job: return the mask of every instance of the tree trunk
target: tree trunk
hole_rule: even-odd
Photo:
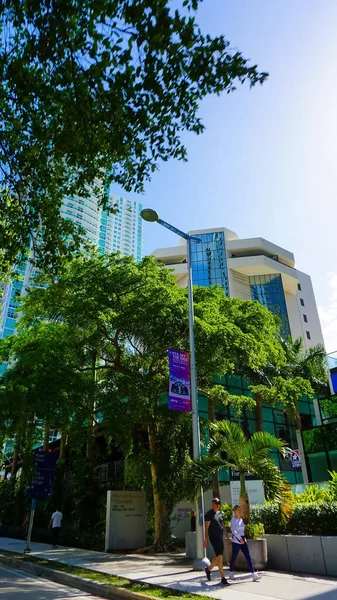
[[[166,501],[159,497],[158,488],[157,454],[157,445],[155,431],[151,426],[148,426],[148,436],[151,461],[150,465],[152,482],[154,507],[155,528],[154,545],[157,550],[164,551],[168,550],[170,546],[170,539],[169,526],[166,505]]]
[[[240,500],[239,500],[241,512],[241,516],[245,524],[249,523],[250,519],[250,506],[248,494],[246,488],[245,473],[240,473]]]
[[[89,413],[87,432],[86,452],[86,456],[88,463],[89,471],[92,475],[93,470],[94,454],[94,421],[95,401],[90,398],[89,407]],[[96,362],[97,356],[96,352],[93,352],[92,357],[92,377],[94,384],[96,381]]]
[[[257,431],[262,432],[263,430],[263,417],[262,408],[263,400],[260,395],[256,395],[255,399],[256,403],[255,409],[256,423]]]
[[[61,431],[60,448],[59,455],[59,459],[63,459],[65,458],[66,440],[66,435],[64,431]]]
[[[220,494],[219,473],[217,472],[212,472],[212,491],[213,497],[217,497],[217,498],[221,499]],[[213,423],[215,422],[215,409],[214,402],[212,399],[208,398],[208,417],[210,422]]]
[[[19,455],[18,442],[16,441],[15,443],[12,460],[11,471],[11,478],[15,478],[18,470],[18,459]]]
[[[43,446],[43,450],[44,452],[48,452],[49,448],[49,439],[50,427],[48,423],[46,422],[45,421],[44,428],[44,435]]]
[[[295,426],[296,430],[301,431],[302,431],[302,424],[300,414],[297,406],[296,408],[296,411],[294,419],[295,423]]]

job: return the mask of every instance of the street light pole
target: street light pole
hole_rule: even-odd
[[[188,291],[188,302],[189,308],[188,312],[189,324],[190,366],[191,382],[192,431],[193,449],[193,459],[197,461],[200,457],[200,439],[199,416],[196,366],[195,355],[194,328],[193,282],[192,269],[192,254],[191,250],[193,242],[201,242],[200,238],[189,235],[159,218],[158,214],[152,209],[144,209],[141,213],[142,218],[149,222],[156,222],[186,240],[187,248]],[[206,552],[203,547],[204,531],[204,512],[203,491],[201,486],[198,491],[198,495],[196,505],[196,557],[193,564],[193,570],[202,570],[210,564],[206,556]]]

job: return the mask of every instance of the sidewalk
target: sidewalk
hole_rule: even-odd
[[[124,577],[130,579],[183,591],[204,595],[214,598],[233,600],[337,600],[337,579],[280,573],[268,571],[261,574],[261,582],[253,583],[247,574],[239,574],[229,588],[224,589],[220,583],[218,573],[214,572],[213,581],[208,582],[202,573],[194,572],[191,568],[191,562],[186,559],[184,554],[146,555],[118,555],[64,547],[53,550],[47,544],[31,543],[32,550],[31,555],[72,565],[79,566],[101,572]],[[14,552],[22,553],[25,547],[25,542],[8,538],[0,538],[0,549]]]

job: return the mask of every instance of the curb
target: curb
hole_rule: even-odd
[[[151,597],[139,593],[121,589],[114,586],[93,581],[75,575],[62,572],[39,565],[17,558],[11,558],[0,553],[0,563],[12,568],[21,570],[33,575],[47,579],[59,584],[74,588],[84,592],[104,598],[118,600],[159,600],[152,596]]]

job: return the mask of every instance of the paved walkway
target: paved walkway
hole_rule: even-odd
[[[213,581],[208,582],[203,574],[191,570],[191,562],[186,560],[184,554],[152,555],[138,555],[134,554],[124,555],[109,554],[85,550],[61,547],[54,550],[47,544],[32,543],[32,555],[72,565],[80,566],[105,573],[122,576],[130,579],[158,585],[182,591],[186,591],[215,598],[225,598],[229,600],[337,600],[337,579],[280,573],[270,571],[261,573],[261,582],[253,583],[247,574],[239,574],[229,588],[224,589],[220,583],[218,574],[214,571]],[[6,538],[0,538],[0,549],[22,553],[26,545],[23,541]]]

